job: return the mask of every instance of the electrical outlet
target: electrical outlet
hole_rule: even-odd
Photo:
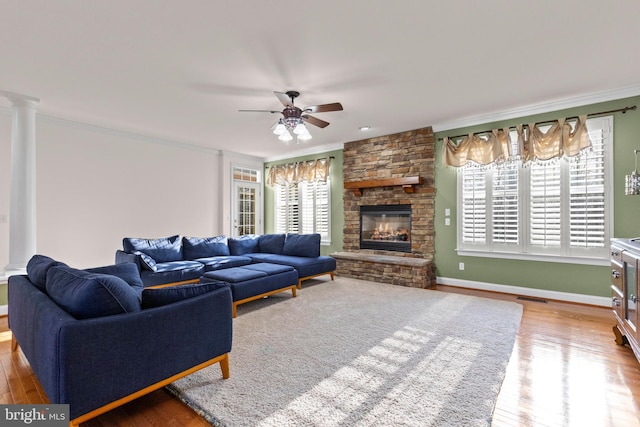
[[[451,212],[449,208],[446,208],[445,211],[445,216],[448,216],[446,217],[450,216]]]
[[[450,218],[445,218],[445,226],[450,226],[451,223]]]
[[[460,262],[459,265],[459,270],[465,270],[465,264],[462,262]]]

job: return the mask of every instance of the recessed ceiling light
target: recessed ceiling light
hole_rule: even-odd
[[[366,131],[371,129],[371,126],[362,126],[358,128],[360,129],[358,130],[362,131]]]

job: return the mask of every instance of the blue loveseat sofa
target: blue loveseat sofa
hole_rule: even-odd
[[[255,263],[265,263],[285,265],[295,268],[298,273],[297,289],[301,289],[303,281],[319,276],[329,274],[333,281],[336,264],[335,258],[320,255],[320,234],[284,234],[243,235],[237,238],[229,238],[225,236],[205,237],[182,237],[178,235],[161,238],[123,238],[123,249],[116,251],[115,263],[132,262],[139,266],[141,278],[145,287],[182,283],[196,283],[207,272],[234,267],[239,267]]]
[[[70,405],[71,424],[76,425],[214,363],[220,363],[223,378],[229,378],[229,355],[232,343],[232,299],[229,287],[212,284],[200,284],[144,290],[136,264],[127,263],[79,271],[46,256],[36,255],[28,262],[26,275],[10,276],[8,283],[8,322],[13,335],[12,350],[21,348],[51,403]]]

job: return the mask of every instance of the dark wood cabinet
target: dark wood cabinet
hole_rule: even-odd
[[[613,328],[617,344],[622,345],[628,344],[632,349],[636,357],[640,362],[640,348],[639,344],[640,338],[640,313],[638,305],[638,298],[640,287],[640,239],[613,239],[611,247],[611,275],[612,307],[617,323]]]

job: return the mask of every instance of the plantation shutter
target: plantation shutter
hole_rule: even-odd
[[[297,184],[284,184],[275,186],[275,233],[298,233],[300,228],[299,201]]]
[[[329,182],[319,181],[314,182],[308,182],[300,184],[300,195],[302,218],[302,233],[319,233],[323,241],[329,239]]]
[[[480,168],[469,168],[462,171],[462,241],[468,243],[485,243],[486,239],[487,216],[486,187],[485,171]]]
[[[530,229],[530,243],[534,245],[548,247],[560,247],[561,243],[561,175],[560,162],[550,164],[537,164],[533,163],[530,167],[531,171],[530,186]]]
[[[492,199],[492,239],[494,243],[507,244],[519,244],[519,198],[518,193],[519,189],[518,168],[505,168],[494,170],[493,178]]]
[[[571,164],[570,173],[570,246],[575,247],[603,247],[605,243],[605,182],[604,139],[603,130],[590,134],[592,149],[584,153],[579,160]]]
[[[314,233],[314,208],[315,204],[314,195],[314,183],[305,182],[300,184],[300,194],[302,218],[301,229],[301,233],[306,234]]]
[[[315,183],[316,189],[316,195],[315,218],[316,232],[321,235],[321,240],[328,241],[330,236],[329,234],[330,226],[329,220],[330,216],[329,207],[330,209],[329,181],[319,181]]]

